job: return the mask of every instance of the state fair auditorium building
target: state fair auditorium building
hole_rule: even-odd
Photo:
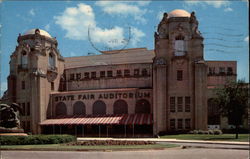
[[[165,132],[186,131],[197,129],[203,130],[208,129],[208,125],[221,125],[219,117],[214,113],[215,107],[208,108],[210,98],[214,96],[213,90],[217,85],[225,84],[226,79],[236,80],[236,61],[204,61],[204,48],[202,36],[198,29],[198,23],[194,12],[190,13],[184,10],[177,9],[169,13],[165,13],[155,33],[155,49],[137,48],[125,49],[121,51],[107,51],[100,55],[95,55],[75,57],[62,57],[58,49],[57,40],[44,30],[38,29],[32,29],[17,38],[18,45],[10,57],[10,74],[8,78],[8,89],[4,96],[11,102],[19,103],[23,110],[21,118],[21,124],[25,131],[35,134],[44,133],[64,133],[75,134],[79,136],[150,136]]]

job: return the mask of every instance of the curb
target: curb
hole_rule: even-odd
[[[161,142],[167,142],[184,143],[188,143],[205,144],[215,144],[232,145],[249,145],[249,143],[247,142],[235,142],[231,141],[233,142],[228,141],[230,142],[224,141],[213,141],[197,140],[184,140],[168,139],[122,139],[110,138],[104,139],[106,138],[77,138],[77,141],[91,141],[95,140],[96,141],[100,140],[101,141],[105,140],[122,141],[144,141]]]

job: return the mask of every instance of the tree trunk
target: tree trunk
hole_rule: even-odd
[[[239,125],[236,125],[235,130],[236,135],[235,138],[238,139],[239,129]]]

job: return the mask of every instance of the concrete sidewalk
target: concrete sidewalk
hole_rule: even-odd
[[[198,140],[186,140],[170,139],[154,138],[85,138],[81,137],[76,139],[78,140],[76,141],[84,141],[99,140],[103,141],[104,140],[125,141],[146,141],[161,142],[184,143],[192,143],[209,144],[217,144],[234,145],[249,145],[249,142],[242,142],[226,141],[214,141]]]

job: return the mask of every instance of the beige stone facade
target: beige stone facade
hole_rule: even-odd
[[[203,55],[203,38],[198,29],[198,22],[194,13],[189,13],[183,10],[175,10],[167,14],[166,12],[155,34],[155,50],[149,50],[145,48],[124,49],[118,53],[114,51],[106,52],[100,55],[96,55],[76,57],[62,57],[58,51],[56,39],[51,37],[47,32],[37,29],[33,29],[18,37],[18,45],[11,56],[10,65],[10,74],[8,78],[8,91],[7,95],[10,101],[19,103],[24,110],[21,120],[22,125],[26,130],[35,134],[42,133],[45,128],[41,125],[46,120],[58,118],[60,116],[88,115],[139,114],[149,114],[153,116],[152,125],[144,129],[151,132],[155,135],[162,132],[185,131],[196,129],[206,130],[208,127],[208,120],[207,116],[208,112],[208,99],[213,97],[212,89],[217,86],[225,83],[227,79],[236,80],[236,61],[205,61]],[[129,125],[127,129],[132,128]]]

